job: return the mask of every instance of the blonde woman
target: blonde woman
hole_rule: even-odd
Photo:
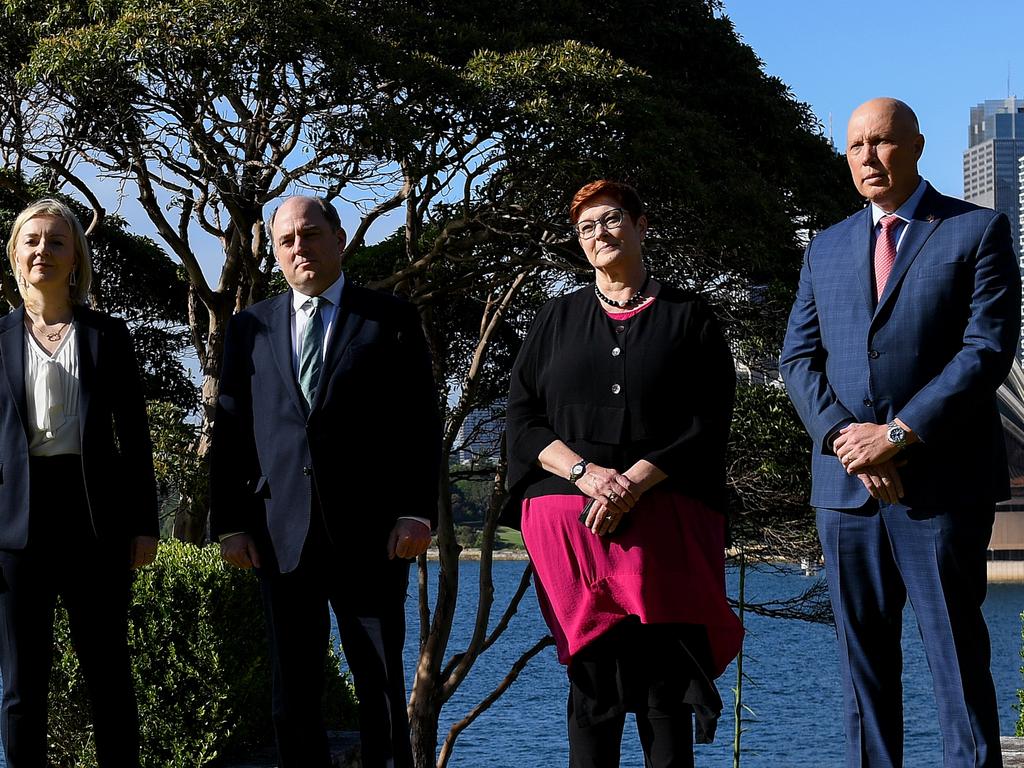
[[[139,373],[126,323],[84,307],[92,274],[86,237],[74,213],[60,201],[45,199],[28,206],[14,221],[6,251],[24,304],[0,319],[0,638],[0,671],[4,680],[0,727],[8,768],[45,768],[48,686],[56,599],[59,595],[68,612],[73,641],[91,698],[98,763],[103,768],[139,766],[138,720],[127,646],[127,618],[132,570],[153,561],[157,547],[158,519],[151,446]]]

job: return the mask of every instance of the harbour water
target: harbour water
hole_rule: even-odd
[[[744,716],[742,743],[744,768],[838,768],[842,765],[843,745],[834,628],[790,620],[771,619],[747,614],[744,702],[753,712]],[[567,681],[551,647],[533,659],[510,690],[457,739],[450,768],[478,768],[485,765],[543,768],[567,765],[564,718]],[[934,768],[942,764],[940,739],[929,673],[913,615],[908,605],[904,622],[905,768]],[[1021,686],[1021,611],[1024,607],[1024,584],[992,584],[984,610],[992,638],[993,670],[999,702],[1002,734],[1013,735],[1016,718],[1017,688]],[[531,589],[504,637],[481,658],[462,687],[443,709],[441,736],[501,681],[516,658],[547,632]],[[715,744],[697,746],[697,765],[703,768],[732,768],[734,665],[718,680],[726,708]],[[746,582],[747,599],[752,602],[798,595],[812,582],[797,567],[748,572]],[[459,610],[452,633],[452,650],[460,650],[471,632],[478,585],[479,565],[468,560],[461,565]],[[497,616],[514,591],[526,562],[494,562],[494,574]],[[643,768],[643,760],[632,723],[627,721],[622,768]],[[414,599],[409,599],[408,614],[407,670],[411,680],[418,623]],[[736,595],[737,571],[727,574],[730,594]],[[431,562],[431,584],[437,566]]]

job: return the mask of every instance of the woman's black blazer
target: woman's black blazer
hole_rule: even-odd
[[[100,539],[109,541],[142,535],[157,536],[159,526],[152,449],[139,370],[127,326],[123,321],[81,306],[74,309],[79,357],[80,389],[79,414],[82,442],[81,464],[93,528]],[[0,537],[0,549],[22,549],[28,544],[30,499],[28,431],[24,369],[24,307],[20,307],[0,319]]]

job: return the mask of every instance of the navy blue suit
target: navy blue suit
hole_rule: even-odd
[[[364,765],[411,764],[401,655],[404,638],[404,606],[409,561],[387,558],[388,535],[400,516],[414,516],[436,521],[440,452],[440,423],[430,360],[416,309],[404,301],[345,282],[313,404],[307,410],[293,369],[290,292],[254,305],[233,318],[228,328],[214,433],[211,475],[211,531],[214,536],[241,531],[254,537],[261,557],[260,576],[274,668],[274,716],[280,766],[327,766],[327,748],[319,711],[329,628],[328,603],[333,607],[360,701]]]
[[[99,765],[124,767],[138,765],[137,714],[127,646],[127,612],[130,596],[130,540],[138,535],[158,536],[157,496],[143,391],[127,327],[124,322],[80,306],[74,309],[78,351],[81,454],[30,458],[24,364],[25,346],[24,307],[0,317],[0,573],[0,666],[3,676],[3,708],[0,720],[8,766],[36,768],[46,765],[46,717],[55,603],[59,594],[69,615],[73,641],[92,700]]]
[[[986,583],[985,555],[996,502],[1009,496],[1006,454],[995,394],[1014,360],[1020,328],[1021,283],[1006,216],[941,194],[928,186],[907,228],[884,292],[875,303],[872,271],[873,227],[870,206],[816,236],[808,246],[779,366],[791,398],[812,440],[812,504],[816,509],[839,638],[847,739],[847,761],[850,766],[902,766],[902,730],[900,624],[908,595],[917,616],[934,681],[947,766],[1001,766],[994,694],[990,676],[988,636],[980,610]],[[848,475],[830,448],[829,439],[840,427],[854,422],[887,423],[896,417],[912,428],[921,440],[896,457],[907,462],[899,470],[905,493],[901,504],[875,503],[858,477]]]

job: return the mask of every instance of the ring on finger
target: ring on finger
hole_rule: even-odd
[[[607,496],[608,500],[613,503],[617,501],[620,497],[614,492],[610,492]]]

